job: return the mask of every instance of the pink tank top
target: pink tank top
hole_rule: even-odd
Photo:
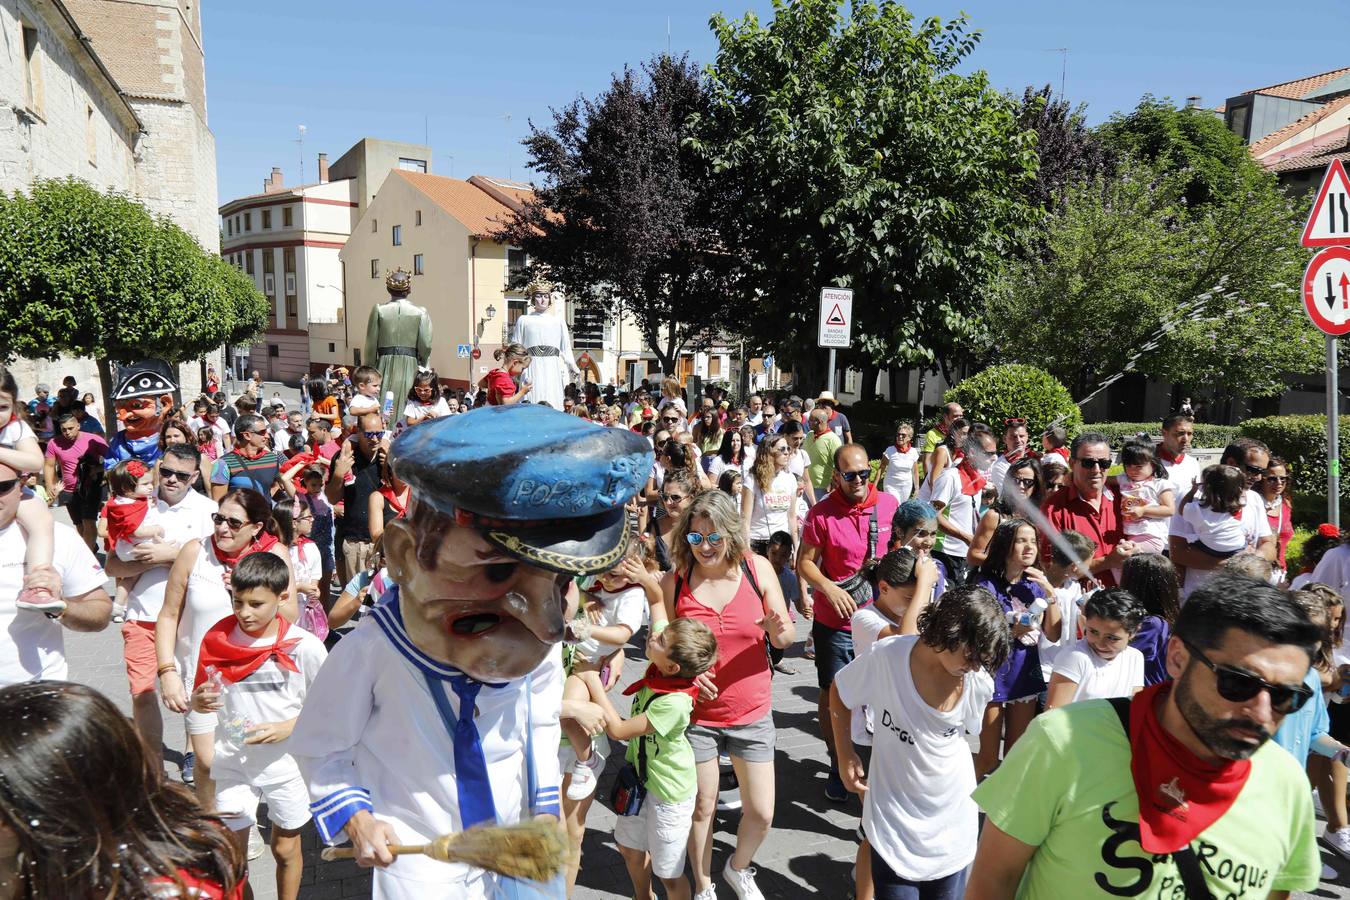
[[[696,699],[692,717],[693,724],[712,727],[726,727],[753,723],[769,712],[771,705],[771,673],[763,628],[755,623],[764,616],[764,604],[743,572],[736,593],[720,614],[694,599],[687,577],[683,578],[676,600],[676,616],[701,621],[712,630],[717,640],[718,658],[710,672],[719,691],[717,698],[711,701]]]

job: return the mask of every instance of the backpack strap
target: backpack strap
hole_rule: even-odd
[[[1171,854],[1178,868],[1185,890],[1186,900],[1214,900],[1204,876],[1195,852],[1191,845],[1187,845]],[[1130,726],[1132,699],[1119,697],[1108,699],[1120,720],[1128,740],[1131,733]]]

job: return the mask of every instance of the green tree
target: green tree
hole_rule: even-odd
[[[187,232],[122,194],[100,192],[76,179],[37,182],[29,193],[0,194],[0,318],[7,326],[0,334],[0,358],[56,358],[63,354],[96,357],[105,398],[111,395],[111,363],[153,356],[176,364],[196,358],[225,343],[246,341],[265,329],[270,305],[249,279],[214,254],[206,253]]]
[[[991,297],[989,322],[999,359],[1040,365],[1070,387],[1076,399],[1085,399],[1131,371],[1188,386],[1194,396],[1219,397],[1234,393],[1257,397],[1275,395],[1286,388],[1281,373],[1317,371],[1323,344],[1303,313],[1298,289],[1306,256],[1297,246],[1301,217],[1270,176],[1250,177],[1244,189],[1196,209],[1184,200],[1193,184],[1191,171],[1159,172],[1144,164],[1124,159],[1117,173],[1071,187],[1062,211],[1046,224],[1043,255],[1012,264]]]
[[[686,146],[689,118],[707,107],[707,94],[696,68],[686,60],[660,55],[637,71],[625,68],[595,100],[580,99],[555,112],[551,128],[534,128],[524,144],[531,154],[530,166],[545,177],[533,198],[503,231],[500,238],[524,249],[532,259],[532,269],[543,270],[580,304],[612,316],[628,311],[665,372],[674,372],[681,349],[700,346],[732,315],[732,308],[724,301],[731,260],[722,249],[715,229],[720,196],[709,165]]]
[[[758,348],[774,348],[809,390],[823,381],[823,353],[815,348],[818,293],[822,286],[837,285],[854,289],[854,347],[840,361],[862,365],[870,375],[878,367],[959,363],[978,325],[985,285],[1038,217],[1026,194],[1035,170],[1034,136],[1017,125],[1015,101],[989,88],[985,73],[956,74],[977,43],[965,20],[917,22],[905,6],[891,1],[854,3],[846,15],[841,0],[775,0],[772,21],[764,25],[752,14],[737,20],[711,19],[720,47],[710,73],[713,108],[698,124],[694,144],[715,166],[735,198],[721,232],[730,255],[738,264],[736,290],[727,301],[741,311],[747,339]]]

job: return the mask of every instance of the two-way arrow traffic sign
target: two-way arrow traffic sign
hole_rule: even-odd
[[[1306,270],[1303,285],[1303,295],[1306,311],[1316,326],[1328,335],[1339,336],[1350,332],[1350,248],[1332,247],[1323,250],[1314,257]]]

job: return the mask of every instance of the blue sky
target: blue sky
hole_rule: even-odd
[[[549,108],[604,89],[612,72],[650,57],[668,46],[702,63],[712,61],[717,45],[706,24],[714,12],[770,14],[770,2],[703,3],[698,0],[520,0],[474,4],[453,0],[331,0],[323,5],[272,0],[213,0],[203,5],[210,126],[215,134],[220,201],[256,192],[273,165],[282,166],[288,184],[299,182],[298,125],[305,124],[304,178],[313,181],[318,151],[333,159],[364,136],[421,142],[429,135],[435,173],[463,178],[475,173],[529,179],[520,142],[529,121],[548,122]],[[994,86],[1019,93],[1026,84],[1060,84],[1061,56],[1049,48],[1068,47],[1067,95],[1085,104],[1092,122],[1133,107],[1145,92],[1178,99],[1198,94],[1209,107],[1242,91],[1350,64],[1334,35],[1350,31],[1350,4],[1294,2],[1277,7],[1251,0],[1135,0],[1129,4],[1082,0],[916,0],[908,5],[918,16],[953,17],[964,10],[983,36],[968,67],[986,69]]]

